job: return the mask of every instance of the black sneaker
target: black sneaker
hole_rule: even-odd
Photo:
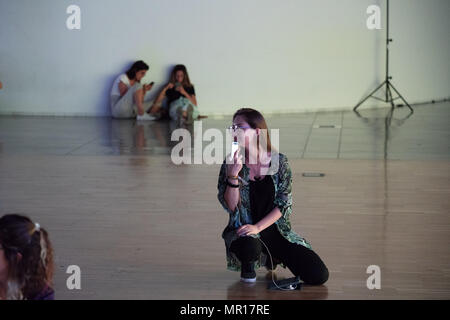
[[[251,283],[256,282],[256,273],[254,269],[253,263],[245,263],[247,264],[242,264],[241,277],[241,281],[244,282]]]

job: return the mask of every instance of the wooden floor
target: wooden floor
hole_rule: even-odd
[[[259,270],[256,285],[247,285],[239,282],[239,273],[226,271],[224,243],[220,235],[229,217],[217,201],[217,185],[218,165],[174,165],[166,154],[125,154],[121,155],[99,154],[48,154],[36,151],[24,154],[26,142],[6,134],[0,129],[2,148],[0,154],[0,214],[16,212],[28,214],[49,231],[56,253],[55,289],[59,299],[446,299],[450,299],[450,161],[444,157],[449,153],[448,143],[441,145],[443,157],[428,159],[422,153],[414,159],[336,159],[310,158],[288,155],[293,174],[293,229],[306,238],[328,267],[331,275],[323,286],[304,286],[301,291],[284,292],[267,290],[268,276],[264,268]],[[66,267],[78,264],[82,273],[82,289],[69,291],[66,287]],[[366,285],[368,265],[378,265],[381,270],[381,290],[369,290]],[[319,178],[302,177],[303,172],[322,172],[326,176]],[[280,279],[291,276],[290,272],[279,267],[275,274]],[[10,151],[14,140],[19,152]],[[3,118],[0,123],[14,122],[9,118]],[[37,127],[41,119],[33,118]]]

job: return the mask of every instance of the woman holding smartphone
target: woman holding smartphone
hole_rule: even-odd
[[[241,271],[241,280],[245,282],[256,282],[256,269],[262,265],[273,271],[278,263],[287,268],[307,284],[319,285],[325,283],[329,277],[328,269],[306,240],[291,230],[290,220],[292,201],[291,189],[292,173],[286,156],[276,151],[271,145],[267,127],[264,117],[256,109],[244,108],[237,111],[233,117],[232,133],[237,139],[243,151],[243,155],[238,151],[222,164],[219,175],[218,184],[218,200],[229,214],[229,222],[222,235],[225,240],[228,270]],[[267,247],[269,252],[263,247],[261,240]],[[266,256],[270,252],[271,260]]]
[[[153,113],[149,114],[145,111],[150,108],[151,102],[145,102],[145,95],[153,87],[153,82],[149,84],[141,84],[141,80],[149,69],[149,66],[141,60],[134,63],[127,72],[118,76],[114,82],[110,95],[111,107],[111,113],[114,118],[132,118],[136,117],[137,120],[154,120],[158,117]]]
[[[161,110],[162,102],[166,97],[169,108],[169,115],[171,119],[180,122],[178,123],[191,124],[199,117],[199,113],[197,103],[195,90],[193,85],[190,80],[186,67],[181,64],[174,66],[171,74],[169,83],[164,87],[158,96],[152,108],[152,111],[157,112]]]

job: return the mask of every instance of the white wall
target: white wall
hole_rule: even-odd
[[[373,0],[119,0],[0,0],[0,79],[5,86],[0,92],[0,114],[109,115],[108,100],[112,80],[135,60],[142,59],[151,66],[144,82],[155,81],[157,89],[168,80],[168,73],[171,66],[178,63],[186,64],[192,80],[195,85],[200,109],[205,114],[231,114],[237,107],[252,106],[264,112],[350,109],[379,82],[384,79],[385,1]],[[450,73],[449,69],[450,53],[449,24],[450,0],[397,0],[391,2],[391,63],[394,84],[410,103],[449,96]],[[373,31],[366,28],[366,9],[371,3],[382,6],[383,29]],[[81,7],[81,30],[67,30],[66,25],[66,9],[72,3]],[[377,105],[372,99],[369,105]]]

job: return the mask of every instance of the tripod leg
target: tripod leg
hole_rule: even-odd
[[[403,101],[408,107],[411,111],[412,112],[414,112],[410,105],[408,103],[403,97],[390,82],[389,84],[394,90]]]
[[[386,83],[386,80],[382,83],[374,90],[367,96],[356,105],[353,110],[356,111],[356,109],[370,97],[379,89]]]
[[[390,84],[391,86],[390,82],[387,82],[387,87],[386,85],[387,91],[386,89],[388,101],[386,102],[390,102],[392,111],[395,107],[393,100],[392,93],[390,89]]]

